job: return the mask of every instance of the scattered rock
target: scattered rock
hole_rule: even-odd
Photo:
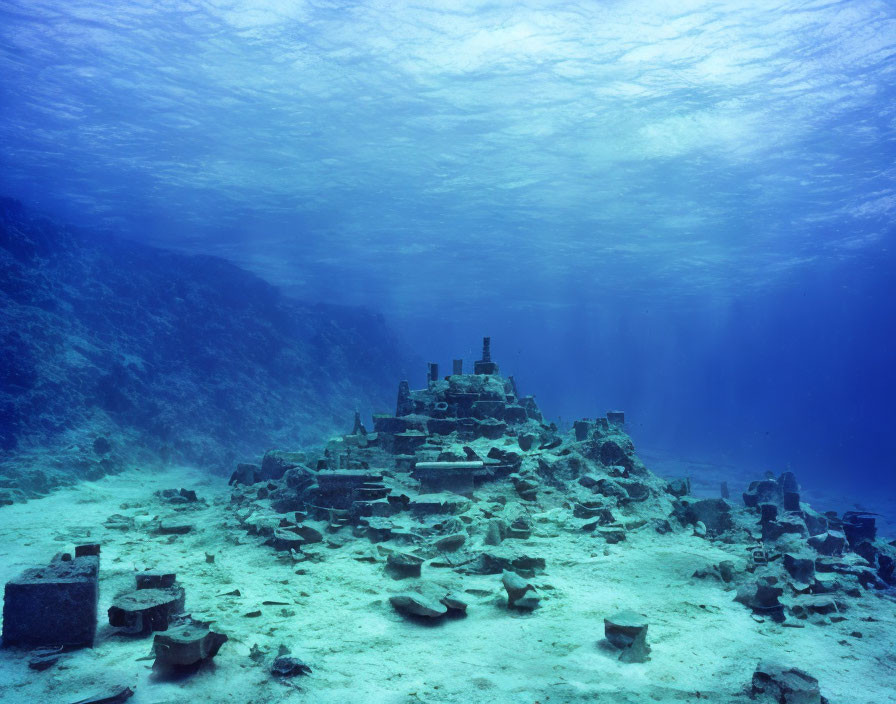
[[[157,533],[164,535],[181,535],[189,533],[193,530],[192,524],[179,522],[175,520],[164,520],[159,523]]]
[[[440,538],[435,541],[434,545],[439,551],[446,552],[453,552],[459,550],[464,544],[467,537],[465,533],[454,533]]]
[[[155,660],[152,669],[162,671],[191,671],[217,654],[220,648],[228,639],[226,635],[211,630],[206,623],[192,622],[155,635],[153,646]]]
[[[753,674],[751,693],[752,699],[769,704],[827,704],[827,700],[821,696],[817,679],[800,669],[769,663],[761,663]]]
[[[419,594],[408,593],[397,595],[390,597],[390,603],[395,610],[404,615],[416,616],[428,618],[438,618],[445,615],[449,608],[443,603],[432,600]]]
[[[402,579],[410,577],[421,577],[421,570],[424,559],[411,553],[393,552],[388,555],[386,569],[389,574],[395,579]]]
[[[505,538],[507,533],[508,525],[503,519],[496,518],[490,520],[487,526],[484,542],[487,545],[500,545]]]
[[[43,671],[48,669],[57,663],[63,654],[63,647],[59,646],[54,648],[39,649],[32,652],[28,664],[28,668],[38,671]]]
[[[646,640],[648,628],[648,623],[642,616],[629,610],[624,610],[604,619],[605,637],[610,644],[619,651],[619,661],[631,663],[641,663],[646,661],[650,650]]]
[[[508,571],[504,571],[502,575],[502,582],[508,595],[508,607],[529,611],[533,610],[539,606],[540,598],[536,595],[528,593],[536,590],[532,584],[527,582],[516,573]]]
[[[311,674],[311,668],[306,663],[295,657],[287,655],[280,655],[273,662],[270,669],[272,676],[279,678],[289,678],[294,676]]]
[[[783,557],[783,562],[785,569],[792,579],[792,583],[795,588],[801,591],[808,590],[814,581],[815,575],[815,562],[813,558],[795,555],[787,552]]]
[[[448,608],[449,611],[465,614],[467,610],[467,603],[457,595],[453,593],[448,593],[439,601]]]
[[[784,622],[784,605],[780,603],[779,598],[783,593],[783,589],[776,584],[777,580],[773,577],[762,577],[758,581],[745,584],[738,589],[735,600],[751,608],[757,616],[770,618],[777,622]]]
[[[170,504],[184,504],[195,503],[199,501],[196,491],[182,488],[178,490],[170,489],[156,491],[154,495],[158,498]]]
[[[93,696],[74,702],[74,704],[121,704],[133,696],[135,691],[128,687],[123,687],[111,691]]]
[[[167,630],[175,615],[182,613],[185,601],[185,593],[183,588],[176,585],[172,579],[170,585],[163,587],[151,587],[146,584],[162,584],[161,579],[144,581],[142,585],[138,580],[138,588],[134,591],[117,596],[108,610],[109,623],[124,633],[138,635],[146,635],[154,631],[163,631]]]

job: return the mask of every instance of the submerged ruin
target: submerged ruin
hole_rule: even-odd
[[[824,628],[853,619],[854,607],[874,598],[891,611],[896,547],[877,535],[874,515],[854,511],[818,513],[802,500],[796,478],[790,472],[753,481],[741,499],[691,496],[688,478],[666,480],[650,472],[637,456],[621,410],[576,421],[568,431],[546,422],[533,396],[521,395],[514,378],[502,376],[485,337],[481,356],[465,374],[463,360],[453,360],[451,374],[440,378],[438,364],[430,363],[426,387],[412,390],[407,381],[399,382],[395,412],[374,415],[369,430],[357,413],[349,433],[330,439],[320,451],[276,450],[265,453],[260,463],[239,463],[230,479],[230,501],[210,507],[189,489],[157,491],[153,500],[168,513],[150,522],[115,513],[105,524],[108,531],[142,531],[174,542],[194,531],[190,511],[211,511],[276,560],[285,561],[301,576],[323,568],[329,553],[349,551],[354,560],[381,566],[382,607],[419,626],[474,616],[484,596],[513,618],[551,619],[550,602],[564,598],[551,583],[551,555],[542,553],[543,539],[582,541],[582,551],[622,549],[617,559],[626,560],[625,543],[650,535],[658,544],[684,534],[730,556],[706,564],[690,577],[715,583],[761,624],[779,628]],[[68,649],[94,644],[99,546],[85,546],[72,557],[59,555],[45,571],[31,571],[7,585],[3,629],[5,646]],[[162,564],[136,575],[136,587],[117,595],[108,611],[108,622],[129,638],[154,638],[155,669],[197,671],[225,646],[228,636],[186,612],[184,585]],[[595,642],[580,644],[632,668],[660,657],[650,644],[669,624],[653,625],[651,614],[632,599],[595,626]],[[726,693],[727,700],[809,704],[825,702],[817,682],[795,657],[789,662],[744,663],[743,689]],[[253,649],[252,661],[264,662],[276,682],[313,674],[310,666],[281,647],[275,659]],[[77,571],[74,583],[85,588],[82,599],[52,583]],[[43,604],[41,611],[21,606],[25,589]],[[52,619],[54,600],[67,608],[67,618]],[[264,617],[262,608],[243,613],[245,619]],[[240,597],[238,589],[219,596]],[[264,605],[289,605],[272,599]],[[316,672],[327,662],[314,662]]]

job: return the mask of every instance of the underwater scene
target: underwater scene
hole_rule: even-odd
[[[7,704],[307,703],[312,704],[896,704],[896,4],[888,0],[429,0],[0,0],[0,702]]]

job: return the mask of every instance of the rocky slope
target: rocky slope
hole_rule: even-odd
[[[287,298],[261,279],[217,258],[184,255],[60,226],[39,218],[14,200],[0,199],[0,452],[0,501],[7,502],[79,476],[97,476],[121,466],[125,461],[163,459],[224,468],[239,454],[284,443],[303,445],[351,422],[353,409],[375,410],[393,403],[392,379],[401,372],[397,345],[381,317],[367,311],[298,302]]]

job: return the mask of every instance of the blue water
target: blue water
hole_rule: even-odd
[[[638,445],[664,457],[724,464],[744,473],[792,468],[805,484],[880,496],[896,489],[894,340],[896,313],[896,6],[865,0],[789,2],[451,2],[153,1],[3,0],[0,14],[0,192],[65,221],[184,251],[220,254],[303,299],[367,306],[382,313],[420,362],[411,383],[422,385],[427,360],[474,359],[480,335],[491,334],[495,356],[552,418],[573,419],[623,407]]]

